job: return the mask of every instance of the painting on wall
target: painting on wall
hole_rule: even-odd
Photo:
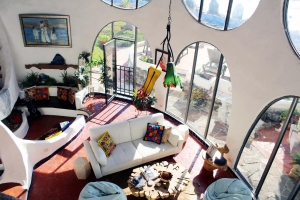
[[[71,44],[70,21],[69,16],[61,15],[50,15],[28,14],[19,14],[20,21],[22,34],[25,47],[71,47],[72,43]]]
[[[156,49],[155,52],[155,62],[157,65],[159,61],[159,66],[161,67],[162,71],[166,71],[166,69],[168,61],[168,52],[158,49]]]

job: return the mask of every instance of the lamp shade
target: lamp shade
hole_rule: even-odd
[[[179,83],[180,88],[183,88],[180,77],[177,74],[175,69],[175,65],[174,62],[170,62],[168,63],[167,64],[167,69],[163,84],[165,88],[166,87],[176,87]]]

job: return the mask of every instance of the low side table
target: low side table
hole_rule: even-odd
[[[76,175],[78,179],[85,179],[89,176],[91,172],[91,168],[90,164],[87,159],[88,158],[82,157],[78,157],[74,162],[74,170]]]
[[[130,190],[132,194],[136,197],[145,197],[149,200],[154,200],[162,198],[162,199],[167,198],[171,195],[175,196],[178,193],[185,190],[190,180],[190,175],[187,169],[186,169],[181,165],[177,163],[168,163],[167,161],[163,161],[163,162],[152,165],[153,169],[157,171],[159,174],[163,171],[171,172],[173,176],[169,183],[164,183],[160,182],[160,178],[157,178],[153,180],[153,184],[149,186],[147,182],[143,188],[135,188],[131,183],[132,180],[134,176],[139,176],[143,170],[151,166],[146,166],[138,168],[133,169],[133,171],[127,182]],[[161,183],[161,185],[157,187],[156,183]]]

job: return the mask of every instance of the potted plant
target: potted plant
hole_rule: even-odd
[[[140,88],[138,89],[134,89],[133,93],[133,103],[137,109],[138,110],[145,110],[155,103],[157,101],[156,97],[155,97],[150,94],[146,94],[143,89],[144,88]]]

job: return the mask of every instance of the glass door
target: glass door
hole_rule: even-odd
[[[104,71],[105,83],[104,81],[105,89],[105,93],[106,103],[107,105],[113,100],[116,95],[116,43],[115,39],[114,39],[104,44]]]

